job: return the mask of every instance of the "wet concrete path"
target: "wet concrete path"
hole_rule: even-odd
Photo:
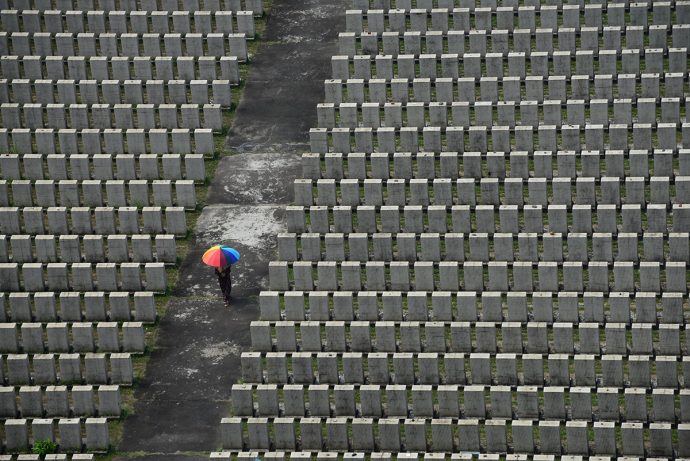
[[[258,294],[267,284],[268,262],[275,257],[277,234],[284,231],[284,207],[292,201],[292,181],[301,174],[300,156],[308,147],[308,130],[316,124],[316,106],[323,98],[323,80],[329,78],[331,57],[336,49],[337,31],[344,29],[344,11],[348,2],[341,0],[274,0],[262,42],[250,66],[244,94],[226,144],[235,154],[221,159],[210,189],[207,203],[197,223],[190,253],[182,265],[178,284],[159,327],[159,340],[153,352],[144,378],[135,391],[135,412],[125,420],[123,436],[115,459],[132,459],[187,461],[207,459],[208,453],[220,449],[220,419],[230,414],[230,386],[239,378],[240,353],[250,349],[249,322],[258,318]],[[240,249],[243,257],[234,272],[233,303],[229,309],[223,305],[213,271],[201,265],[200,257],[205,249],[217,242]]]

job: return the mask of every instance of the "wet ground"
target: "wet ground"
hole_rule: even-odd
[[[220,449],[220,419],[230,414],[230,387],[239,377],[240,352],[250,349],[249,323],[258,318],[258,294],[267,284],[268,262],[275,258],[277,234],[284,231],[284,207],[292,201],[292,181],[301,174],[300,155],[308,149],[308,130],[316,124],[316,106],[323,98],[323,82],[330,74],[330,59],[336,48],[337,30],[344,30],[344,12],[347,3],[340,0],[274,0],[265,35],[256,55],[250,63],[248,81],[226,144],[236,154],[221,159],[210,188],[208,201],[194,231],[192,249],[181,267],[179,282],[159,327],[159,340],[153,352],[144,378],[135,391],[136,401],[134,413],[127,417],[117,459],[156,461],[160,460],[187,461],[207,459],[207,453]],[[233,270],[233,302],[229,309],[223,305],[213,271],[201,264],[200,256],[207,247],[219,243],[235,247],[242,253],[242,260]]]

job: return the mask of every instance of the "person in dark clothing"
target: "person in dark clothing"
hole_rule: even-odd
[[[232,283],[231,282],[231,266],[229,265],[219,270],[218,268],[215,269],[219,284],[221,290],[225,301],[226,305],[230,305]]]

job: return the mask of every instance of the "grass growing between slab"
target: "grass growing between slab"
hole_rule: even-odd
[[[120,392],[122,412],[120,418],[109,421],[109,428],[111,448],[109,452],[96,456],[99,461],[109,461],[115,458],[130,458],[148,455],[146,452],[117,451],[117,447],[122,439],[126,418],[135,413],[135,389],[144,377],[149,360],[158,340],[158,327],[160,320],[166,315],[169,302],[172,298],[179,279],[181,263],[185,260],[191,250],[193,233],[198,219],[206,203],[211,183],[221,158],[238,153],[226,147],[226,140],[234,121],[237,108],[243,96],[252,60],[263,43],[262,38],[265,33],[268,16],[273,0],[264,0],[264,16],[255,19],[256,37],[247,41],[249,61],[240,65],[240,84],[232,88],[232,105],[229,110],[223,111],[223,129],[214,134],[214,154],[212,158],[206,158],[204,162],[206,175],[204,183],[196,186],[197,205],[195,209],[186,213],[188,233],[182,238],[176,239],[177,263],[166,269],[167,281],[167,291],[155,297],[157,316],[157,321],[153,324],[145,326],[145,353],[132,357],[134,378],[133,385],[128,387],[121,387]],[[206,455],[209,453],[179,453],[193,455]],[[215,447],[209,447],[209,451]]]

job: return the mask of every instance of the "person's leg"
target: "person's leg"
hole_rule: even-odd
[[[223,290],[224,298],[227,305],[230,302],[231,296],[231,280],[228,273],[226,275],[223,280]]]
[[[224,294],[224,287],[222,279],[219,278],[218,283],[219,283],[219,287],[222,293]]]

